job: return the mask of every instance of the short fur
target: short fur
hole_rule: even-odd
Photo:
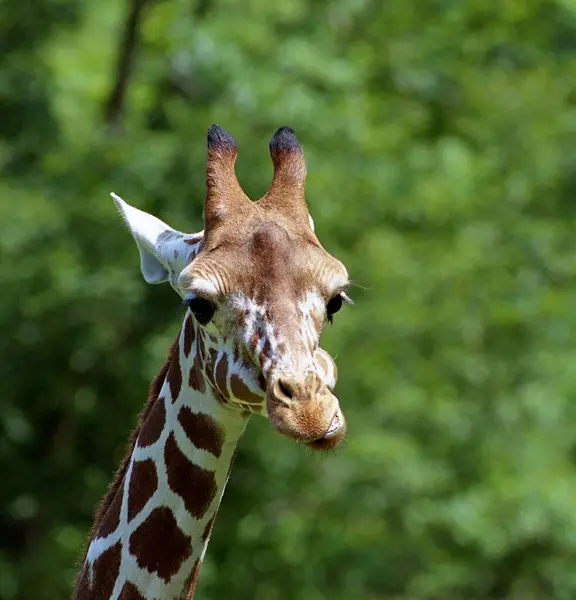
[[[138,417],[137,425],[130,435],[127,447],[126,453],[105,495],[96,510],[94,523],[89,535],[79,566],[83,565],[85,561],[89,546],[95,535],[114,498],[124,481],[125,477],[135,445],[142,427],[159,396],[163,384],[164,384],[174,351],[178,344],[178,338],[169,349],[167,359],[160,372],[153,380],[150,386],[147,401],[144,407]],[[78,577],[82,574],[81,570]]]
[[[267,195],[254,203],[246,196],[235,175],[237,144],[232,135],[216,125],[208,130],[207,189],[203,233],[190,236],[175,231],[162,221],[115,198],[119,210],[148,261],[141,264],[145,280],[152,284],[167,280],[184,300],[200,297],[216,306],[209,324],[198,319],[209,330],[200,336],[200,326],[193,323],[193,305],[181,330],[183,355],[178,340],[170,349],[165,365],[150,387],[148,399],[130,439],[126,454],[96,514],[77,587],[76,599],[109,600],[115,584],[121,599],[136,594],[136,583],[142,598],[172,597],[174,591],[192,598],[215,515],[214,501],[223,493],[225,469],[232,468],[232,452],[243,432],[249,412],[265,414],[277,431],[321,451],[336,447],[344,437],[347,425],[334,393],[336,369],[331,358],[319,346],[320,329],[329,317],[328,304],[342,293],[349,279],[345,267],[324,250],[313,230],[304,194],[306,167],[302,148],[290,127],[280,128],[269,143],[275,173]],[[179,439],[166,418],[166,412],[177,419],[185,437]],[[191,554],[196,562],[190,573],[188,564],[180,569]],[[128,521],[121,508],[125,506],[135,514]],[[183,244],[189,239],[197,240],[192,251]],[[166,543],[161,552],[158,547],[160,538]],[[132,480],[123,488],[128,471]]]

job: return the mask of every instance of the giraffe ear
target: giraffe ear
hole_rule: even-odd
[[[126,203],[116,194],[112,193],[115,204],[124,222],[129,229],[136,242],[141,257],[141,271],[147,283],[156,284],[169,280],[169,267],[171,262],[168,252],[168,244],[176,238],[181,239],[183,235],[175,230],[159,219],[150,214],[133,207]]]

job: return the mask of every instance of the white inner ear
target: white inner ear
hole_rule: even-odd
[[[311,215],[309,213],[309,222],[311,230],[314,232],[315,227],[314,226],[314,222]]]
[[[168,272],[159,260],[154,257],[151,253],[136,240],[136,243],[140,254],[141,270],[145,281],[150,284],[157,284],[162,283],[168,280]]]
[[[165,248],[166,238],[172,237],[168,234],[181,235],[161,220],[150,214],[130,206],[113,192],[111,195],[124,222],[128,227],[136,242],[140,255],[142,273],[146,282],[152,284],[157,284],[167,281],[169,273],[166,267],[170,261],[163,251]]]

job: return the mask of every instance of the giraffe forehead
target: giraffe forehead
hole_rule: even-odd
[[[185,294],[187,290],[239,308],[253,316],[264,316],[271,306],[280,306],[276,319],[283,312],[282,305],[310,310],[312,306],[319,304],[317,295],[324,297],[323,304],[346,284],[348,279],[346,270],[340,262],[324,250],[310,230],[306,235],[297,231],[289,224],[260,219],[247,228],[244,224],[238,224],[238,230],[228,239],[215,239],[201,251],[196,260],[182,274],[179,282]]]
[[[214,246],[205,248],[217,265],[223,267],[227,264],[233,264],[239,268],[233,269],[239,277],[238,283],[260,283],[277,286],[289,280],[299,280],[304,273],[308,279],[313,275],[313,266],[334,259],[322,248],[311,229],[301,230],[290,220],[276,215],[258,215],[255,217],[236,224],[232,232],[226,226],[218,238],[214,242]]]
[[[266,222],[256,228],[243,248],[247,270],[250,274],[250,281],[253,288],[252,292],[257,301],[270,303],[274,297],[280,294],[295,296],[304,292],[311,279],[310,263],[314,263],[317,259],[314,249],[304,239],[283,227],[273,222]]]
[[[259,224],[248,237],[249,247],[252,254],[257,257],[263,255],[267,260],[271,257],[282,259],[287,258],[294,254],[297,244],[298,238],[295,238],[288,229],[272,221],[267,221]]]
[[[330,297],[335,290],[340,290],[348,284],[348,275],[344,266],[320,246],[315,237],[299,236],[274,223],[267,223],[254,231],[250,245],[250,263],[255,271],[253,280],[262,298],[269,296],[270,301],[284,294],[290,294],[295,302],[301,303],[304,298],[306,305],[314,304],[321,300],[322,295]]]

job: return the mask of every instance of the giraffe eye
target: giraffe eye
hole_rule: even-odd
[[[341,309],[343,301],[342,295],[338,294],[328,301],[326,308],[328,321],[331,323],[333,322],[333,315]]]
[[[218,306],[213,302],[201,297],[194,295],[190,295],[185,297],[182,303],[189,308],[198,322],[202,325],[207,325],[212,319]]]

